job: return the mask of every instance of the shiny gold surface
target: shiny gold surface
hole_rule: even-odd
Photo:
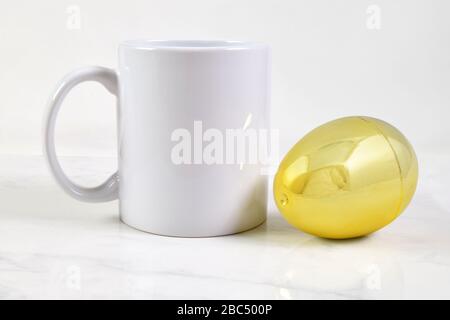
[[[277,206],[289,223],[304,231],[321,237],[338,239],[362,236],[373,232],[385,226],[395,219],[409,203],[415,191],[418,177],[418,165],[416,156],[412,147],[404,136],[395,128],[387,123],[377,119],[366,117],[346,117],[327,123],[310,132],[291,149],[281,163],[274,181],[274,195]]]

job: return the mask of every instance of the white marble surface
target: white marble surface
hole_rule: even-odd
[[[358,240],[336,241],[324,240],[307,235],[289,226],[276,211],[270,198],[270,213],[266,224],[246,233],[218,238],[190,239],[162,237],[134,230],[119,221],[117,203],[97,204],[80,203],[66,196],[53,182],[41,156],[0,156],[0,299],[21,298],[75,298],[159,298],[226,299],[379,298],[450,298],[450,198],[448,193],[450,177],[450,154],[430,154],[420,156],[421,178],[416,196],[410,206],[394,223],[375,234]],[[64,158],[64,164],[77,181],[90,184],[100,181],[114,168],[114,159]]]

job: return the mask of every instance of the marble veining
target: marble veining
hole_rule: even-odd
[[[353,240],[334,241],[321,239],[303,233],[288,225],[276,210],[270,197],[268,219],[266,223],[248,232],[224,237],[193,239],[162,237],[135,230],[119,222],[117,202],[98,204],[81,203],[64,194],[53,181],[41,156],[0,156],[0,299],[22,298],[27,299],[61,298],[66,299],[150,299],[154,298],[227,299],[313,299],[450,298],[450,202],[446,182],[450,177],[450,154],[429,154],[421,156],[420,180],[416,196],[405,212],[393,224],[370,236]],[[115,159],[106,158],[64,157],[62,162],[69,175],[82,184],[95,185],[115,170]]]

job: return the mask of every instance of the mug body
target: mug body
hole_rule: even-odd
[[[266,220],[267,178],[263,173],[261,161],[249,161],[249,153],[243,158],[238,156],[239,143],[243,142],[249,152],[256,140],[246,140],[246,132],[263,133],[269,125],[269,49],[265,45],[257,43],[218,41],[130,41],[120,44],[119,51],[119,190],[120,212],[122,221],[135,228],[152,233],[173,236],[194,237],[215,236],[235,233],[254,228]],[[244,140],[235,134],[243,133]]]

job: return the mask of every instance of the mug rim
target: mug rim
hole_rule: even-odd
[[[139,39],[127,40],[121,42],[119,46],[127,47],[136,49],[153,50],[172,50],[195,51],[224,50],[242,50],[249,49],[268,48],[267,44],[261,42],[236,40],[161,40]]]

